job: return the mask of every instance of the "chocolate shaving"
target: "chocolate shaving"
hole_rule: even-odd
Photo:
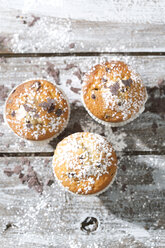
[[[5,167],[4,172],[8,177],[11,177],[14,173],[15,172],[10,169],[12,168],[6,168]]]
[[[132,83],[133,82],[131,78],[130,78],[126,80],[122,80],[122,82],[127,88],[127,86],[130,87]]]
[[[57,84],[59,84],[60,80],[60,78],[59,75],[60,77],[60,72],[58,68],[55,69],[53,64],[52,64],[49,62],[47,62],[48,67],[47,70],[48,74],[52,76]]]
[[[0,85],[0,99],[5,100],[5,99],[8,95],[8,90],[9,90],[6,86],[2,85]]]
[[[0,114],[0,122],[3,122],[4,121],[3,116],[4,115]]]
[[[117,82],[114,83],[114,84],[110,86],[110,90],[113,96],[114,95],[118,95],[118,91],[120,87],[119,83]]]
[[[11,113],[11,116],[14,117],[16,113],[15,113],[14,109]]]
[[[14,171],[15,174],[20,174],[22,170],[22,167],[20,166],[15,166]]]
[[[77,67],[73,64],[67,64],[65,68],[65,70],[69,70],[75,67]]]
[[[71,79],[67,79],[66,84],[67,85],[71,85],[72,81]]]
[[[59,118],[63,112],[61,109],[57,109],[55,113]]]
[[[81,89],[79,88],[72,87],[70,88],[71,90],[72,91],[77,94],[79,94],[79,93]]]
[[[80,69],[78,67],[77,71],[76,71],[72,74],[75,75],[80,81],[81,79],[81,77],[82,73]]]

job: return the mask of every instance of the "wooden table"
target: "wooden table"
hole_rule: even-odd
[[[164,0],[150,1],[113,0],[107,1],[103,0],[79,1],[72,0],[54,1],[16,1],[0,2],[0,146],[0,248],[7,248],[54,248],[112,248],[140,248],[149,247],[160,248],[165,247],[165,4]],[[149,98],[144,112],[138,119],[123,127],[110,129],[98,124],[91,119],[82,106],[80,99],[80,91],[83,74],[95,63],[114,59],[120,59],[129,63],[140,73],[147,88]],[[80,197],[71,195],[60,189],[53,177],[51,165],[52,155],[57,143],[66,136],[77,131],[89,131],[98,133],[106,136],[116,149],[119,160],[117,177],[112,187],[105,193],[97,197]],[[70,100],[72,109],[71,114],[71,119],[67,128],[58,138],[45,145],[34,145],[15,136],[3,122],[3,108],[6,97],[13,87],[30,78],[45,78],[57,83],[64,89]],[[27,182],[22,183],[21,177],[18,171],[21,165],[22,174],[27,175],[29,168],[35,173],[40,187],[29,188]]]

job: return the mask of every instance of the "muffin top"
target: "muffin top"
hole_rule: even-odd
[[[84,103],[89,111],[97,118],[106,122],[121,122],[130,119],[133,115],[137,114],[144,105],[147,97],[146,89],[141,80],[139,75],[131,69],[128,65],[123,62],[119,61],[112,61],[108,62],[94,66],[90,72],[86,74],[83,85],[82,90],[83,99]]]
[[[79,133],[75,133],[65,138],[58,144],[54,154],[53,161],[53,168],[56,176],[62,185],[70,191],[74,193],[85,195],[98,193],[107,187],[112,181],[115,175],[117,167],[117,160],[116,155],[112,147],[108,141],[103,137],[97,134],[90,133],[86,132],[81,132]]]
[[[69,116],[69,108],[68,103],[65,97],[61,91],[53,84],[45,80],[31,80],[20,85],[12,91],[8,98],[6,102],[5,112],[6,116],[6,120],[9,125],[16,134],[26,139],[31,140],[42,140],[50,138],[56,135],[63,130],[67,123]]]

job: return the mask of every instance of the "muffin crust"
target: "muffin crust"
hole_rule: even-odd
[[[12,91],[8,98],[6,102],[5,110],[5,114],[6,120],[11,129],[18,135],[23,138],[34,141],[39,140],[44,140],[52,137],[56,135],[62,131],[66,125],[68,121],[69,115],[69,106],[67,101],[65,97],[61,91],[53,84],[45,80],[30,80],[20,85]]]
[[[90,72],[86,74],[83,85],[82,90],[82,95],[85,106],[90,113],[95,117],[105,122],[114,123],[120,123],[128,120],[137,114],[143,107],[145,103],[147,98],[147,94],[145,86],[142,83],[140,76],[129,67],[128,65],[121,61],[111,61],[103,64],[99,64],[93,67]]]
[[[109,186],[113,180],[116,173],[117,167],[117,160],[116,155],[112,147],[108,141],[103,137],[97,134],[90,133],[86,132],[81,132],[79,133],[75,133],[69,136],[64,139],[58,144],[54,154],[53,161],[53,169],[56,177],[60,183],[67,189],[73,193],[84,195],[96,194],[102,191]]]

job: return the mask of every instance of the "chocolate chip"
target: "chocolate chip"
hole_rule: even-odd
[[[61,109],[57,109],[55,113],[59,118],[63,112]]]
[[[53,112],[55,108],[55,103],[54,99],[49,98],[48,97],[47,102],[43,102],[38,105],[43,108],[43,109],[49,113]]]
[[[98,91],[98,88],[94,88],[95,91]]]
[[[110,68],[107,67],[106,70],[107,74],[108,73],[110,72]]]
[[[114,83],[114,84],[110,86],[110,90],[113,96],[114,95],[118,95],[118,91],[120,87],[119,83],[117,82]]]
[[[76,174],[75,172],[69,172],[68,175],[69,178],[74,178]]]
[[[42,102],[38,105],[41,107],[46,111],[48,107],[49,106],[47,102]]]
[[[5,167],[4,172],[8,177],[10,177],[15,173],[10,169],[12,168],[6,168]]]
[[[103,77],[102,80],[103,82],[107,82],[108,80],[107,79]]]
[[[31,112],[29,111],[33,112],[37,111],[28,105],[27,104],[23,104],[24,108],[27,112]]]
[[[110,116],[106,114],[105,115],[105,119],[108,119]]]
[[[118,106],[121,106],[123,104],[120,102],[118,102]]]
[[[130,87],[132,83],[133,82],[131,78],[130,78],[126,80],[122,80],[122,82],[127,88],[127,86]]]
[[[50,113],[54,111],[55,107],[55,105],[53,104],[51,104],[47,111],[49,112],[47,113]]]
[[[125,92],[125,89],[123,88],[122,87],[121,92]]]
[[[95,94],[92,93],[91,97],[92,99],[96,99],[96,98]]]
[[[15,113],[14,109],[11,113],[11,116],[14,117],[16,113]]]
[[[41,82],[39,81],[35,81],[37,82],[33,83],[32,88],[35,87],[37,92],[41,87]]]

